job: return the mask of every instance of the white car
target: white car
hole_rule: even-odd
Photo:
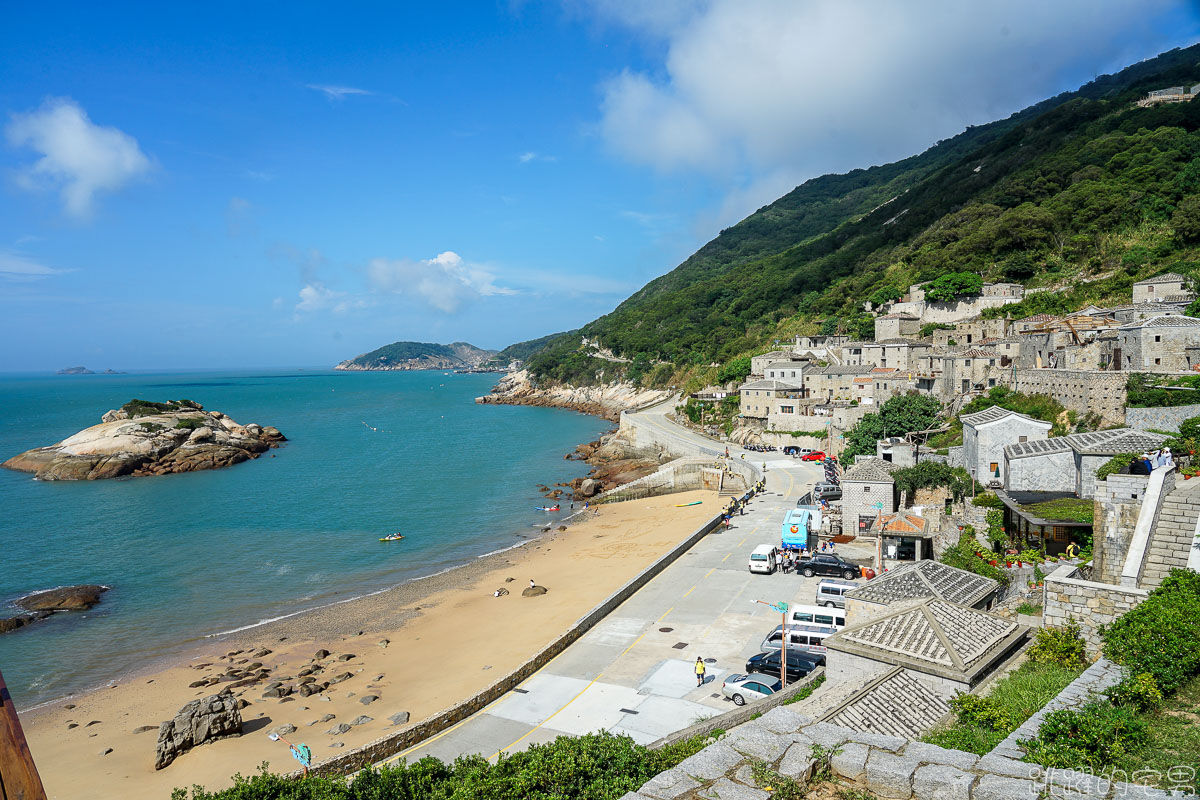
[[[777,678],[761,673],[739,674],[735,673],[728,676],[723,683],[722,692],[725,697],[732,699],[736,705],[741,706],[747,702],[764,698],[782,689],[781,681]]]

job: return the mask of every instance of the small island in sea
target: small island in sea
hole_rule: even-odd
[[[115,375],[128,374],[121,371],[115,371],[110,368],[98,373],[84,366],[76,366],[58,370],[55,375],[93,375],[97,374],[110,375]]]
[[[135,399],[118,408],[105,413],[100,424],[89,427],[53,445],[32,449],[11,458],[0,465],[5,468],[34,473],[39,480],[90,480],[126,476],[162,475],[226,467],[256,457],[286,439],[277,428],[255,424],[241,425],[221,412],[205,410],[200,404],[187,400],[156,402]]]
[[[346,371],[379,371],[445,369],[476,369],[484,366],[496,356],[498,351],[481,349],[465,342],[455,342],[448,345],[419,342],[396,342],[337,364],[335,369]]]

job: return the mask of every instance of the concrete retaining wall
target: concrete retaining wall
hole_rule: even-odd
[[[1130,427],[1140,430],[1158,430],[1177,433],[1179,429],[1179,423],[1189,418],[1200,416],[1200,404],[1161,408],[1127,408],[1125,412],[1126,424]]]
[[[322,762],[312,768],[311,773],[325,776],[344,775],[361,769],[408,748],[471,716],[525,680],[578,639],[720,524],[722,516],[716,515],[581,618],[557,638],[517,668],[477,694],[422,721],[387,735],[365,745]]]

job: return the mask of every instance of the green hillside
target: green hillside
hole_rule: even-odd
[[[496,355],[495,351],[481,349],[465,342],[455,342],[448,345],[420,342],[403,341],[392,343],[340,363],[336,369],[365,370],[377,370],[470,367],[478,366]]]
[[[1188,273],[1200,271],[1200,102],[1140,109],[1133,102],[1151,89],[1200,82],[1199,45],[1162,55],[1033,106],[1005,120],[972,128],[914,157],[888,165],[813,179],[723,232],[671,272],[646,285],[609,314],[572,333],[554,337],[528,363],[538,376],[576,383],[607,379],[618,366],[578,353],[579,335],[595,338],[619,355],[634,359],[634,376],[644,382],[712,378],[716,369],[709,366],[764,347],[777,337],[837,328],[858,336],[870,332],[870,320],[860,309],[867,298],[886,298],[913,283],[960,271],[1057,290],[1035,295],[1015,309],[1017,315],[1073,309],[1094,301],[1128,301],[1132,281],[1168,269]]]

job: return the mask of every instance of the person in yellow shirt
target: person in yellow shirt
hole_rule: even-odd
[[[1068,546],[1065,553],[1068,558],[1074,558],[1078,557],[1080,548],[1073,540]]]
[[[701,657],[697,657],[695,665],[695,671],[697,679],[697,686],[703,685],[705,676],[705,665]]]

